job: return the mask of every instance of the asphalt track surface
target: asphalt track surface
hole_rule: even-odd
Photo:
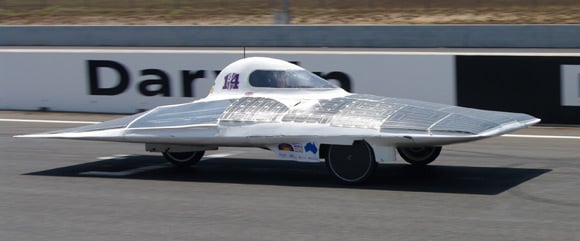
[[[275,156],[265,150],[226,148],[206,153],[207,158],[194,167],[181,170],[168,165],[160,155],[145,152],[142,145],[118,143],[17,138],[11,136],[85,125],[81,123],[41,122],[26,121],[31,119],[52,120],[101,121],[117,117],[112,115],[0,111],[0,220],[0,240],[76,240],[377,240],[580,240],[580,129],[537,127],[515,133],[524,136],[500,137],[472,143],[448,146],[433,165],[423,168],[414,168],[400,161],[380,166],[369,185],[356,187],[340,186],[329,176],[323,164],[306,164],[273,160]],[[25,119],[18,121],[9,121],[5,119]]]

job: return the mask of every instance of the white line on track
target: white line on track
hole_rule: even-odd
[[[110,159],[122,160],[126,159],[132,156],[133,155],[125,154],[120,154],[113,156],[108,156],[96,158],[99,160],[112,160]]]
[[[242,154],[247,152],[245,151],[229,151],[231,152],[218,153],[204,156],[202,159],[203,160],[217,158],[222,158],[234,155],[237,155]]]
[[[79,173],[79,175],[88,176],[96,176],[119,177],[124,177],[140,173],[151,171],[168,167],[171,165],[165,164],[159,164],[161,165],[156,165],[140,167],[128,170],[120,171],[88,171]],[[201,161],[216,158],[220,158],[229,156],[233,155],[244,152],[230,152],[228,153],[218,153],[204,157]],[[109,160],[113,159],[120,160],[126,159],[132,155],[128,155],[120,154],[120,155],[101,157],[97,158],[100,160]]]
[[[527,138],[546,139],[575,139],[580,140],[580,136],[564,136],[546,135],[528,135],[510,134],[505,134],[501,136],[503,137],[522,138]]]
[[[79,175],[92,176],[102,176],[119,177],[123,177],[136,174],[145,172],[159,169],[168,167],[167,163],[164,165],[159,165],[147,166],[133,169],[124,171],[113,172],[101,171],[91,171],[83,172],[79,173]]]
[[[35,123],[53,123],[72,124],[96,124],[101,122],[87,121],[78,121],[58,120],[45,120],[25,119],[0,119],[0,122],[16,122]]]
[[[96,124],[102,122],[86,121],[81,121],[59,120],[47,120],[25,119],[0,119],[0,122],[14,122],[37,123],[51,123],[74,124]],[[510,134],[505,134],[500,137],[520,138],[543,139],[571,139],[580,140],[580,136],[570,136],[548,135],[532,135]],[[212,158],[216,158],[223,157],[219,154],[215,154],[216,156]]]

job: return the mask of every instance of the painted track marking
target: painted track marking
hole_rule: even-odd
[[[100,176],[119,177],[123,177],[140,173],[159,169],[164,168],[165,168],[169,165],[166,164],[162,165],[156,165],[141,167],[133,169],[122,171],[115,172],[99,171],[91,171],[83,172],[79,173],[79,175],[90,176]]]
[[[124,177],[141,173],[155,170],[170,167],[168,166],[172,166],[168,164],[161,164],[157,165],[145,166],[122,171],[89,171],[77,173],[80,175],[85,176],[95,176],[118,177]],[[233,151],[235,152],[218,153],[204,157],[202,161],[211,159],[216,158],[221,158],[245,152]],[[118,160],[123,160],[128,158],[133,155],[128,155],[120,154],[120,155],[101,157],[98,158],[98,160],[109,160],[113,159]]]
[[[0,122],[16,122],[35,123],[50,123],[69,124],[97,124],[101,122],[87,121],[79,121],[59,120],[46,120],[26,119],[0,119]]]
[[[234,155],[243,154],[241,153],[246,153],[246,151],[230,151],[232,152],[218,153],[204,156],[202,159],[202,160],[218,158],[222,158]]]
[[[580,140],[580,136],[565,136],[547,135],[528,135],[510,134],[505,134],[501,136],[503,137],[520,138],[527,138],[546,139],[576,139]]]

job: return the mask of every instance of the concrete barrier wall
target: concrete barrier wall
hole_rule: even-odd
[[[77,111],[86,112],[131,113],[161,105],[183,103],[206,96],[221,69],[231,62],[244,57],[263,56],[283,59],[300,65],[352,92],[413,99],[485,109],[527,113],[542,119],[543,123],[580,125],[580,52],[567,50],[548,51],[541,52],[529,50],[518,52],[463,52],[459,51],[405,52],[376,49],[290,48],[279,48],[275,50],[252,48],[142,48],[8,47],[0,49],[0,109]]]
[[[440,47],[459,48],[580,48],[580,25],[378,25],[358,26],[339,25],[306,26],[294,25],[280,25],[278,26],[4,26],[0,27],[0,45],[7,46],[135,46],[168,47],[174,46],[187,47],[334,47],[365,48],[436,48]]]
[[[74,111],[116,113],[132,113],[162,105],[184,103],[207,96],[211,87],[222,68],[234,61],[244,57],[243,48],[213,49],[207,48],[201,49],[125,48],[37,48],[0,48],[0,109]],[[305,51],[301,49],[287,49],[283,52],[245,51],[245,57],[259,56],[278,58],[295,63],[348,90],[357,93],[416,99],[449,104],[455,104],[454,56],[448,55],[406,55],[389,52],[374,51],[370,54],[364,52],[328,51]]]

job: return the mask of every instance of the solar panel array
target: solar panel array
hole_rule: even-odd
[[[361,95],[355,94],[349,96],[329,99],[296,101],[294,105],[290,107],[272,98],[258,97],[245,97],[237,99],[195,102],[178,105],[159,107],[145,114],[139,114],[90,126],[70,129],[69,132],[91,131],[118,128],[157,128],[200,125],[211,124],[228,126],[261,123],[305,123],[318,124],[349,128],[375,129],[384,132],[405,132],[409,131],[423,133],[450,132],[462,134],[477,134],[504,125],[533,120],[531,116],[522,114],[480,110],[412,100],[381,97],[372,95]]]

